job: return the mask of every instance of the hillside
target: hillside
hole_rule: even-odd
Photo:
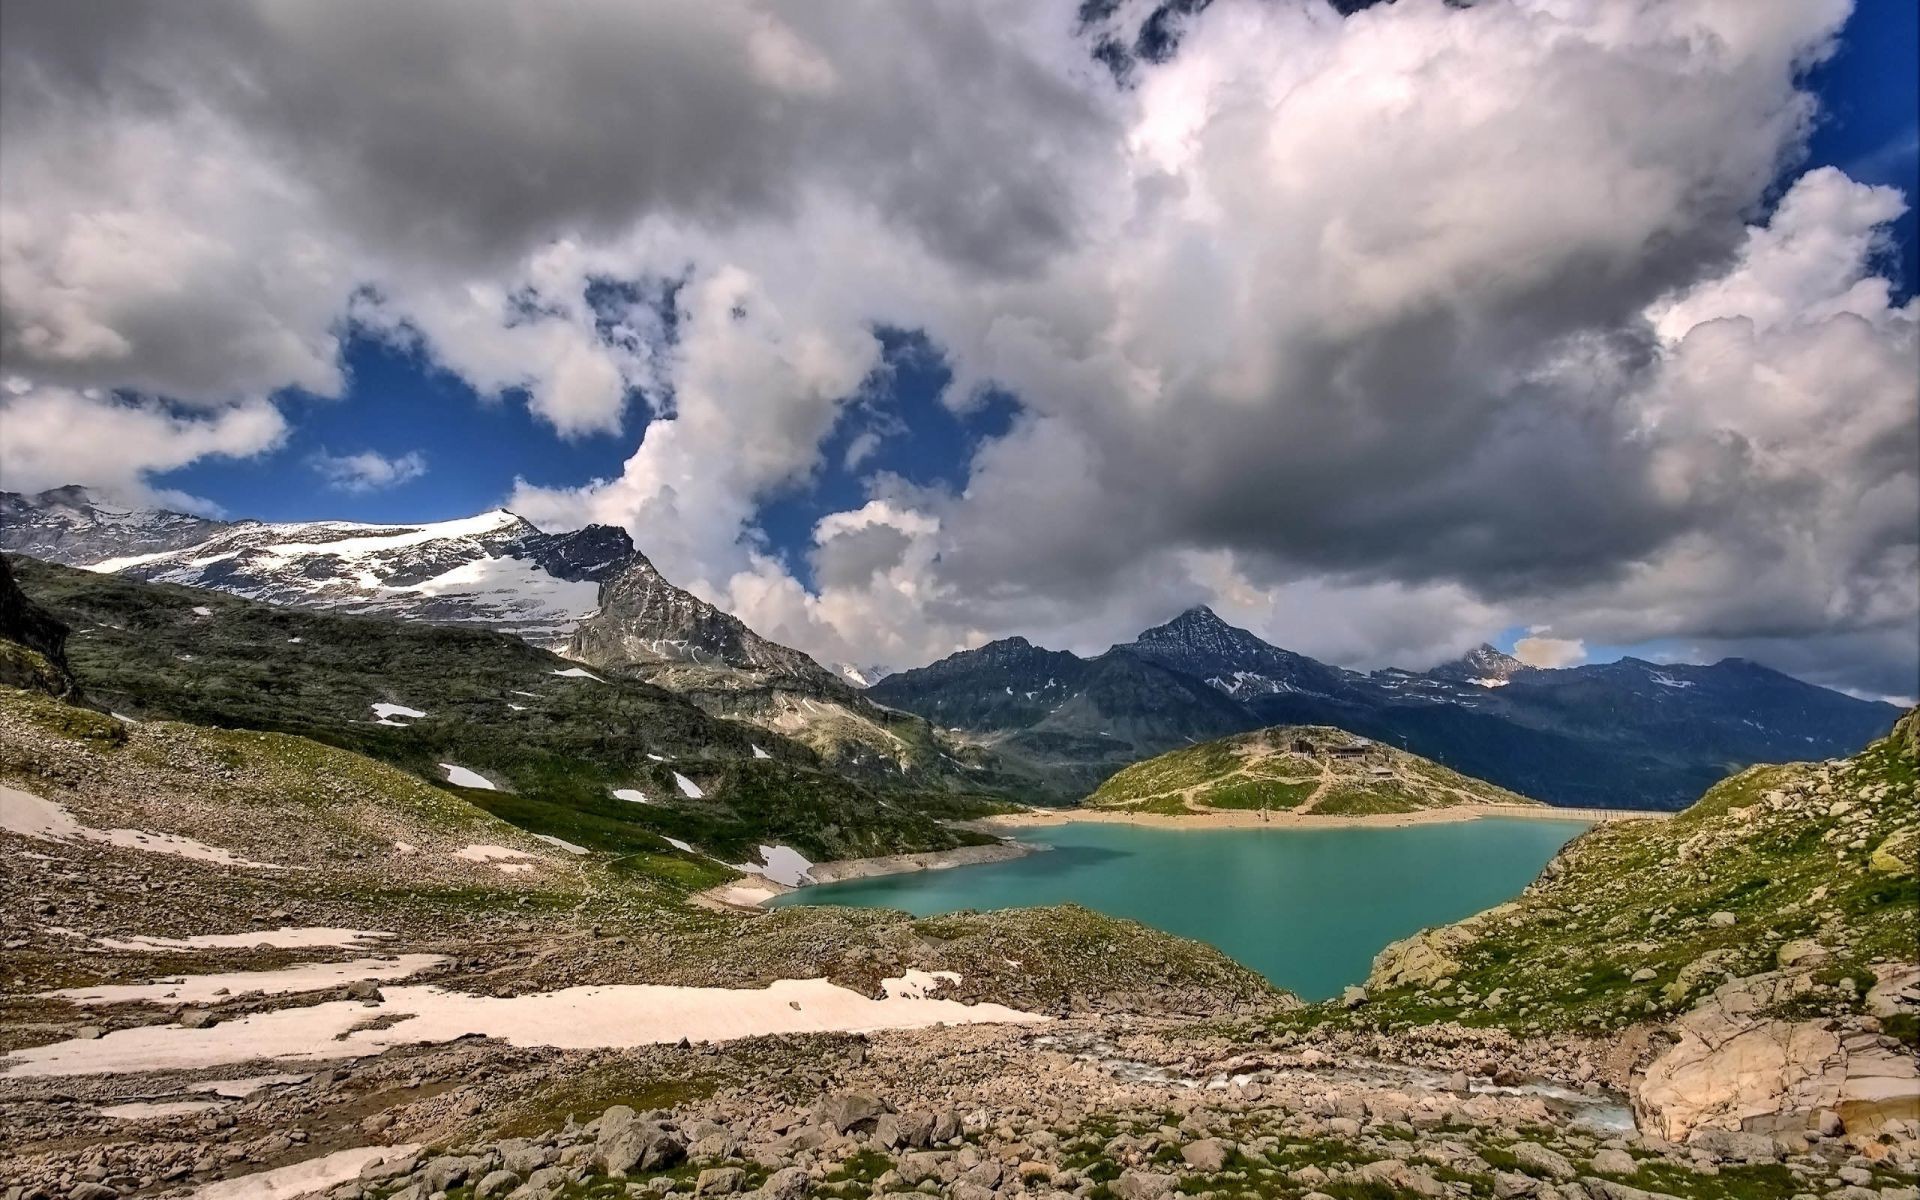
[[[1485,645],[1428,671],[1388,669],[1362,674],[1281,649],[1199,606],[1091,659],[1038,647],[1022,638],[1005,639],[882,679],[868,693],[882,703],[922,714],[947,732],[970,739],[1082,793],[1124,765],[1182,745],[1273,725],[1328,725],[1414,752],[1447,767],[1533,798],[1568,806],[1679,809],[1726,775],[1753,763],[1850,754],[1891,727],[1899,710],[1811,685],[1755,663],[1732,659],[1709,665],[1657,664],[1637,659],[1559,669],[1534,669]]]
[[[529,830],[600,849],[641,851],[670,835],[740,863],[763,843],[792,846],[814,860],[950,848],[978,837],[949,830],[915,807],[908,792],[883,797],[820,767],[808,749],[771,732],[714,717],[680,696],[639,681],[595,673],[510,635],[483,630],[341,615],[262,604],[204,590],[136,582],[22,559],[13,560],[23,591],[71,627],[66,649],[74,674],[91,700],[127,717],[299,734],[395,765],[440,784],[458,783],[475,803]]]
[[[874,704],[839,674],[825,670],[804,653],[761,636],[735,617],[666,580],[621,528],[599,525],[550,534],[505,509],[445,521],[383,525],[346,521],[217,521],[169,511],[118,507],[71,485],[32,496],[0,491],[0,549],[109,575],[214,590],[290,607],[509,633],[604,671],[616,671],[684,695],[712,715],[756,724],[803,742],[834,771],[885,787],[902,785],[958,792],[1015,789],[1030,783],[982,750],[939,736],[923,717]]]
[[[1125,768],[1107,780],[1085,802],[1091,806],[1178,815],[1224,810],[1287,810],[1302,816],[1398,813],[1469,804],[1532,805],[1534,801],[1448,769],[1419,756],[1327,726],[1277,726],[1170,752]]]
[[[1429,931],[1384,950],[1374,967],[1370,1010],[1380,1019],[1450,1019],[1531,1028],[1613,1028],[1686,1011],[1729,982],[1784,970],[1799,979],[1773,1002],[1781,1012],[1855,1019],[1871,1012],[1911,1041],[1914,1017],[1883,1010],[1896,979],[1920,978],[1913,961],[1920,920],[1915,870],[1920,848],[1920,809],[1916,809],[1916,754],[1920,717],[1909,713],[1892,733],[1846,761],[1753,767],[1722,783],[1673,820],[1603,824],[1568,845],[1520,898],[1460,924]]]

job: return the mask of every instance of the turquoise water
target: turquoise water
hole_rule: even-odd
[[[1022,830],[1019,839],[1055,849],[1006,862],[801,888],[780,902],[899,908],[917,915],[1070,902],[1209,943],[1308,1000],[1324,999],[1364,979],[1378,949],[1421,928],[1462,918],[1517,895],[1560,847],[1588,826],[1578,821],[1493,818],[1392,828],[1173,830],[1086,821]]]

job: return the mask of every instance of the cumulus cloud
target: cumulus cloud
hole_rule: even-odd
[[[1583,640],[1550,637],[1533,634],[1516,640],[1513,653],[1516,658],[1530,666],[1544,668],[1559,668],[1577,665],[1587,660],[1587,651]]]
[[[363,494],[393,488],[422,477],[428,470],[426,457],[418,451],[410,451],[396,457],[387,457],[373,450],[337,456],[322,450],[308,457],[308,463],[331,489],[351,494]]]
[[[201,413],[156,401],[106,396],[56,387],[34,387],[16,379],[0,396],[0,488],[28,493],[80,481],[122,501],[165,503],[206,511],[209,502],[153,489],[147,482],[147,474],[177,468],[205,458],[248,458],[279,446],[289,432],[283,417],[269,404],[254,402],[225,407],[214,413]]]
[[[1907,197],[1815,170],[1766,207],[1817,114],[1799,76],[1830,49],[1846,0],[1777,5],[1526,0],[1494,5],[1218,2],[1184,18],[1155,6],[994,3],[580,3],[538,17],[495,3],[293,5],[264,0],[135,10],[24,0],[0,16],[0,125],[10,156],[0,187],[0,351],[38,387],[166,394],[185,431],[260,411],[267,388],[338,391],[337,338],[349,326],[412,345],[489,397],[525,405],[564,437],[631,429],[635,451],[613,478],[517,488],[509,501],[535,521],[625,523],[670,576],[824,658],[908,664],[1007,632],[1092,650],[1203,599],[1279,642],[1356,665],[1434,662],[1525,616],[1598,643],[1672,637],[1878,692],[1908,692],[1917,665],[1915,306],[1894,304],[1875,255]],[[817,522],[807,588],[753,531],[759,509],[816,479],[830,434],[852,429],[840,466],[861,470],[886,428],[850,425],[882,364],[878,327],[922,330],[955,373],[944,402],[963,410],[990,387],[1019,398],[1012,429],[973,448],[961,487],[870,477],[864,503]],[[1126,44],[1125,87],[1092,52],[1101,37]],[[597,299],[611,279],[646,293],[613,316]]]

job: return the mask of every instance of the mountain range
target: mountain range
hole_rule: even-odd
[[[0,550],[109,575],[221,591],[257,601],[344,614],[392,618],[506,633],[591,666],[649,682],[688,698],[714,716],[751,722],[807,745],[833,770],[871,782],[948,790],[1005,789],[1025,781],[1001,776],[985,754],[938,736],[922,717],[883,708],[869,700],[855,683],[796,650],[760,636],[735,617],[667,581],[621,528],[599,524],[551,535],[505,509],[442,522],[387,526],[341,521],[282,523],[213,520],[175,512],[115,506],[70,485],[33,495],[0,492]]]
[[[1755,762],[1843,756],[1890,729],[1902,710],[1817,687],[1752,662],[1732,658],[1710,665],[1658,664],[1638,659],[1559,669],[1532,668],[1488,645],[1429,670],[1349,671],[1276,646],[1198,606],[1093,658],[1044,649],[1021,638],[1005,639],[885,678],[868,692],[883,703],[909,711],[1083,792],[1128,763],[1187,744],[1272,725],[1328,725],[1378,739],[1517,792],[1563,806],[1679,808],[1731,771]]]
[[[1560,669],[1533,668],[1486,644],[1430,670],[1350,671],[1274,645],[1199,606],[1093,658],[1043,648],[1014,636],[878,679],[856,667],[827,668],[665,579],[622,529],[601,525],[550,535],[505,509],[451,521],[405,525],[231,521],[111,505],[76,486],[30,495],[0,492],[0,549],[100,573],[209,589],[294,607],[492,630],[682,695],[713,716],[750,722],[811,748],[825,766],[866,781],[951,791],[1000,791],[1078,799],[1122,767],[1168,750],[1272,725],[1329,725],[1374,738],[1531,797],[1562,805],[1679,808],[1729,772],[1755,762],[1847,755],[1891,727],[1900,709],[1835,693],[1738,658],[1709,665],[1657,664],[1638,659]]]

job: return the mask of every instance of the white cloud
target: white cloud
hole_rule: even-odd
[[[393,488],[422,477],[428,470],[426,457],[417,450],[390,458],[372,450],[343,455],[333,455],[323,450],[308,457],[308,463],[321,477],[329,488],[351,494],[362,494]]]
[[[205,512],[208,502],[154,490],[147,482],[148,473],[173,470],[204,458],[248,458],[279,447],[289,431],[282,416],[271,404],[250,401],[202,414],[153,401],[107,397],[94,393],[16,383],[0,396],[0,488],[28,493],[80,481],[123,501],[166,503]]]
[[[1577,665],[1587,660],[1587,653],[1583,639],[1567,639],[1533,635],[1517,639],[1514,646],[1514,657],[1531,666],[1545,668],[1559,668]]]

